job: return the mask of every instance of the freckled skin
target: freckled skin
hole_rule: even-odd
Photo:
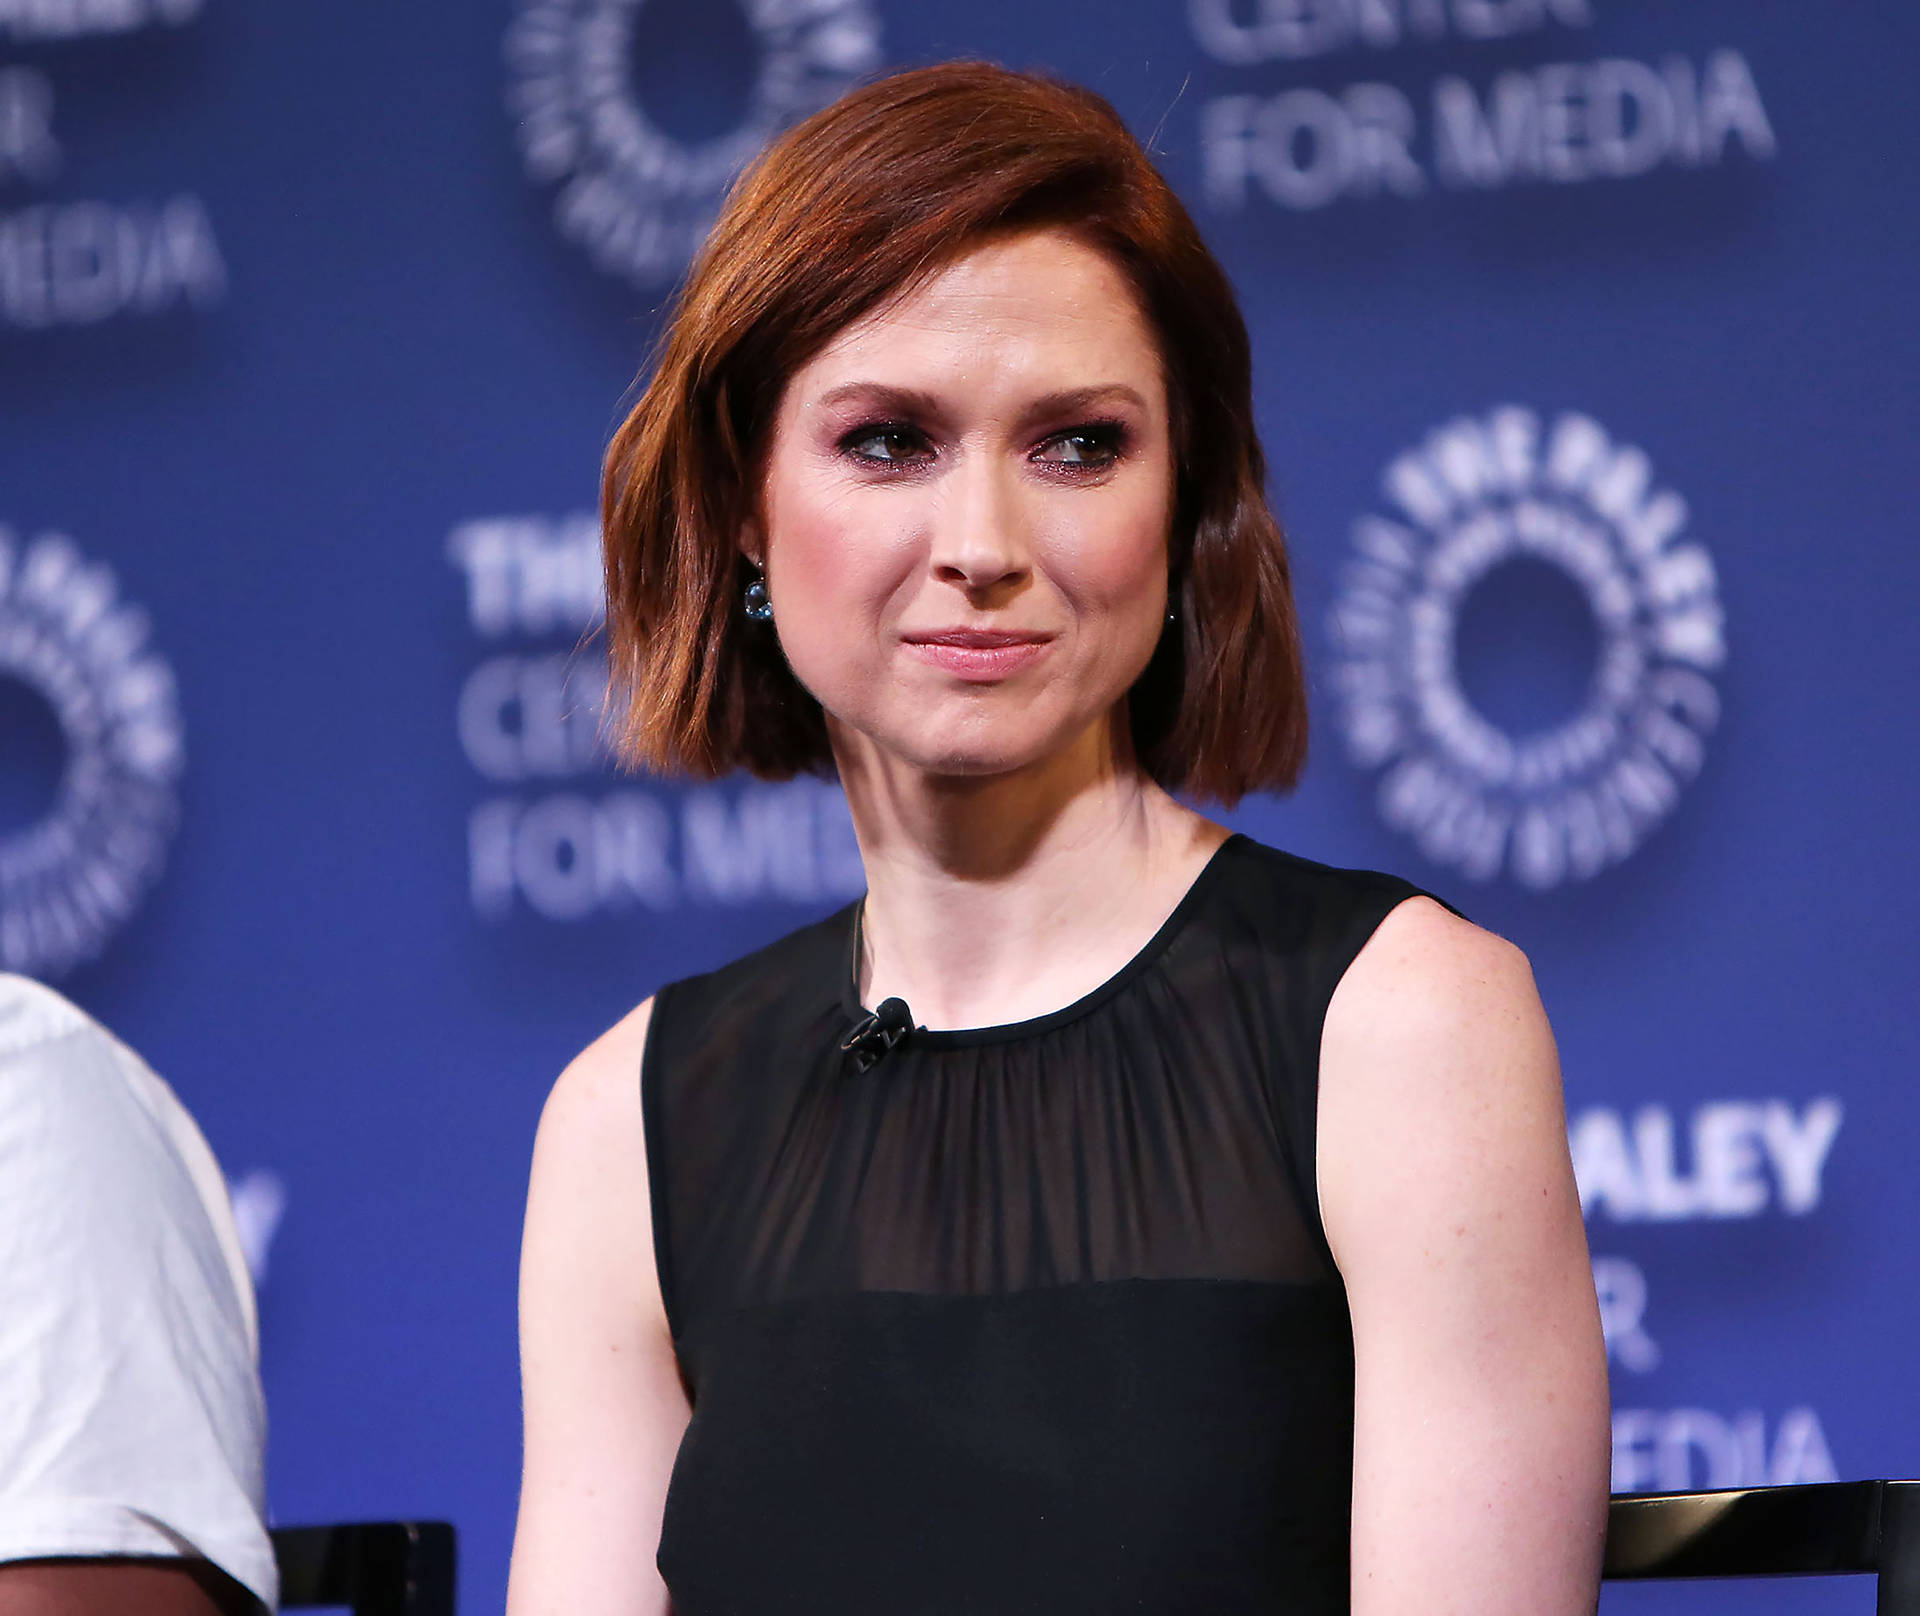
[[[1018,771],[1075,749],[1103,727],[1152,654],[1164,624],[1173,470],[1166,391],[1157,344],[1124,278],[1103,256],[1066,234],[1047,230],[992,243],[961,258],[901,302],[851,326],[791,379],[776,417],[763,496],[765,529],[742,536],[748,553],[764,560],[780,643],[797,676],[826,708],[838,748],[933,774],[976,776]],[[962,680],[901,644],[903,632],[955,627],[1006,629],[1048,635],[1045,654],[1000,681]],[[1088,446],[1058,437],[1094,421],[1117,432],[1121,447],[1108,464],[1073,459]],[[847,442],[848,435],[891,422],[907,428],[900,440]],[[1046,401],[1091,389],[1099,392],[1053,408]]]

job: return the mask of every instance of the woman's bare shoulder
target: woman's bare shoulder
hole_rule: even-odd
[[[1333,995],[1323,1032],[1320,1077],[1319,1187],[1323,1220],[1337,1253],[1407,1236],[1468,1216],[1476,1207],[1494,1220],[1523,1200],[1570,1187],[1557,1051],[1527,959],[1515,945],[1456,916],[1431,900],[1416,898],[1397,905],[1360,952]]]
[[[640,1075],[654,1002],[650,997],[588,1045],[566,1066],[552,1086],[541,1113],[534,1154],[535,1179],[566,1179],[601,1168],[592,1176],[606,1184],[645,1185]]]
[[[639,1076],[651,1004],[644,1004],[588,1046],[563,1071],[545,1102],[534,1143],[523,1244],[522,1319],[525,1341],[544,1341],[547,1333],[621,1336],[633,1327],[632,1297],[643,1299],[643,1315],[652,1320],[661,1312],[651,1242],[650,1192]]]
[[[612,1111],[623,1115],[638,1102],[640,1073],[655,1000],[649,997],[580,1051],[559,1075],[547,1100],[547,1115],[559,1114],[566,1120],[602,1118]]]
[[[1430,898],[1413,896],[1391,910],[1351,964],[1334,993],[1327,1015],[1327,1036],[1340,1044],[1410,1038],[1498,1036],[1501,1026],[1512,1028],[1542,1015],[1529,961],[1517,945],[1464,919]]]

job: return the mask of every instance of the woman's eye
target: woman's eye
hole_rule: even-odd
[[[1061,465],[1088,467],[1106,467],[1119,458],[1124,435],[1118,424],[1099,424],[1080,427],[1051,436],[1034,453],[1034,459]]]
[[[914,429],[902,426],[889,425],[858,429],[841,440],[840,449],[858,459],[885,464],[895,464],[927,458],[928,446],[923,435]]]

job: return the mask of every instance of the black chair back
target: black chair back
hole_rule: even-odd
[[[1920,1616],[1920,1482],[1880,1480],[1690,1493],[1617,1496],[1610,1505],[1604,1571],[1608,1580],[1795,1575],[1874,1574],[1878,1576],[1877,1616]]]
[[[443,1522],[376,1522],[272,1529],[271,1536],[281,1581],[282,1609],[304,1606],[346,1606],[357,1616],[453,1616],[455,1604],[455,1534],[452,1526]]]

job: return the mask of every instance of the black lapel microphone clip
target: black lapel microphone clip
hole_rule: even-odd
[[[912,1032],[914,1024],[912,1014],[905,1000],[891,996],[858,1021],[839,1046],[854,1074],[864,1073],[876,1065]]]

